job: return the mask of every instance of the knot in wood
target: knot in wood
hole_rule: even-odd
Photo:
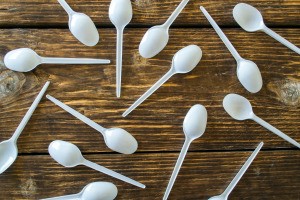
[[[0,101],[2,105],[5,104],[6,104],[11,100],[12,100],[15,95],[17,95],[25,82],[25,77],[23,73],[14,72],[5,68],[4,63],[0,61]]]

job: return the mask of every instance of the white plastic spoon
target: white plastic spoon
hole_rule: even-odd
[[[223,102],[223,106],[226,112],[233,118],[237,120],[244,120],[249,119],[253,120],[272,132],[274,133],[283,139],[296,146],[300,149],[300,144],[282,132],[263,120],[255,115],[253,112],[251,104],[245,97],[235,94],[229,94],[224,97]]]
[[[94,23],[91,19],[90,17],[83,13],[79,13],[72,10],[70,6],[67,4],[65,0],[57,0],[60,4],[68,14],[69,16],[69,23],[68,21],[70,31],[74,36],[76,38],[82,43],[85,45],[90,46],[94,46],[98,43],[99,39],[99,34],[96,27]]]
[[[114,151],[125,154],[130,154],[134,153],[137,149],[138,148],[138,144],[135,138],[129,133],[123,129],[119,128],[113,128],[107,129],[101,126],[85,116],[68,106],[51,96],[50,95],[46,95],[47,98],[55,104],[63,109],[72,115],[88,125],[96,130],[102,134],[104,138],[105,143],[107,147]]]
[[[249,32],[262,31],[264,32],[287,47],[299,54],[300,54],[300,49],[293,44],[282,37],[267,27],[264,23],[263,18],[260,12],[254,7],[248,4],[244,3],[239,3],[234,7],[233,12],[233,16],[235,20],[245,31]]]
[[[32,70],[41,64],[109,64],[110,60],[105,59],[101,59],[79,58],[65,58],[47,57],[43,57],[39,56],[36,52],[29,48],[20,48],[11,51],[6,54],[4,58],[4,63],[6,67],[12,70],[20,72],[27,72]]]
[[[172,63],[171,69],[159,80],[149,89],[121,115],[125,117],[133,110],[138,106],[146,99],[164,83],[173,75],[177,73],[187,73],[194,69],[200,61],[202,57],[202,53],[201,48],[195,45],[190,45],[184,48],[183,48],[176,53],[173,58]]]
[[[17,141],[18,138],[22,132],[31,117],[33,113],[40,101],[48,87],[50,83],[51,82],[47,81],[37,96],[34,101],[25,115],[11,138],[0,143],[0,174],[4,172],[5,170],[11,166],[16,159],[18,154]]]
[[[247,90],[252,93],[255,93],[261,90],[263,84],[261,74],[259,69],[255,63],[249,60],[243,59],[238,53],[229,40],[216,23],[213,19],[205,9],[205,8],[201,6],[200,8],[203,13],[215,30],[223,42],[231,53],[235,59],[237,63],[237,76],[240,82],[244,87]]]
[[[262,147],[264,143],[262,141],[256,148],[247,160],[239,171],[231,182],[222,194],[217,196],[212,196],[214,197],[209,198],[209,200],[227,200],[229,195],[235,187],[244,174],[251,164],[259,152]]]
[[[189,1],[190,0],[182,0],[182,1],[167,20],[164,24],[151,27],[145,34],[142,39],[139,46],[139,52],[141,56],[145,58],[149,58],[153,57],[159,53],[167,44],[169,39],[169,29],[171,25]]]
[[[123,181],[141,188],[145,188],[146,186],[136,181],[104,167],[85,159],[82,155],[81,152],[77,146],[71,143],[59,140],[54,140],[56,141],[51,142],[48,148],[49,153],[52,158],[57,162],[65,167],[74,167],[80,165],[84,165],[98,171]]]
[[[187,153],[189,147],[192,141],[200,137],[204,134],[206,128],[207,120],[207,112],[204,106],[200,105],[201,104],[197,104],[193,106],[192,106],[186,115],[183,124],[183,129],[185,136],[185,141],[177,161],[172,174],[168,185],[164,195],[163,200],[167,199],[170,193],[175,181],[182,164],[185,157]]]
[[[62,196],[50,198],[42,199],[43,200],[75,200],[73,199],[80,200],[112,200],[116,198],[118,191],[117,187],[112,183],[108,182],[94,182],[85,186],[82,190],[82,191],[76,194]]]
[[[109,16],[110,20],[115,26],[117,30],[117,40],[116,61],[116,94],[118,98],[120,97],[121,93],[121,87],[122,67],[122,60],[123,32],[126,25],[131,21],[132,17],[132,8],[131,1],[129,0],[112,0],[109,9]]]

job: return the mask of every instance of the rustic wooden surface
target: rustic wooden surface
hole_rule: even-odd
[[[16,128],[42,86],[48,80],[52,81],[48,93],[79,111],[105,127],[121,127],[132,133],[139,143],[139,150],[134,155],[122,155],[112,152],[106,147],[100,134],[62,110],[44,97],[18,140],[19,156],[14,164],[4,173],[0,175],[0,199],[37,199],[79,192],[88,183],[94,181],[110,181],[117,185],[119,192],[117,199],[161,199],[163,195],[184,140],[182,129],[182,121],[189,108],[196,103],[204,105],[208,111],[208,122],[205,134],[193,142],[171,193],[170,199],[206,199],[223,191],[259,142],[265,141],[263,149],[231,194],[229,199],[300,199],[300,159],[299,150],[252,121],[235,121],[222,109],[222,98],[229,93],[237,93],[246,97],[251,101],[255,113],[296,140],[300,142],[300,57],[268,36],[263,33],[246,33],[234,22],[231,12],[234,5],[241,1],[200,1],[192,0],[178,17],[170,31],[170,39],[166,48],[158,55],[151,59],[143,59],[138,52],[138,45],[147,28],[153,25],[163,23],[175,8],[179,0],[169,1],[139,0],[133,1],[134,17],[124,35],[123,76],[122,95],[120,99],[115,98],[115,29],[109,22],[107,11],[110,1],[67,1],[75,10],[89,14],[96,23],[101,37],[99,44],[94,47],[85,47],[72,36],[67,27],[67,15],[56,1],[30,0],[22,2],[17,0],[1,0],[0,8],[0,141],[8,139]],[[28,73],[19,73],[10,71],[3,66],[3,57],[9,50],[28,46],[44,56],[89,57],[107,58],[112,60],[111,65],[42,65]],[[57,164],[47,153],[48,144],[55,139],[70,141],[79,146],[86,158],[96,162],[146,184],[146,190],[140,189],[84,167],[67,169]],[[282,0],[258,1],[252,0],[247,2],[259,8],[262,12],[267,25],[296,45],[300,47],[300,0]],[[242,56],[257,63],[262,73],[264,85],[259,93],[253,95],[244,89],[236,78],[236,62],[199,10],[200,5],[204,6],[222,28]],[[190,44],[199,45],[203,51],[203,58],[197,67],[189,74],[178,74],[173,77],[126,118],[120,116],[128,107],[169,69],[173,55],[181,48]]]

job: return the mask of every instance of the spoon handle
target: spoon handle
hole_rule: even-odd
[[[255,115],[251,118],[255,121],[264,127],[277,135],[283,139],[296,146],[299,148],[300,148],[300,144],[293,139],[291,138],[287,135],[282,132],[268,123],[262,119]]]
[[[44,85],[43,87],[37,96],[27,112],[18,126],[13,135],[11,139],[15,141],[16,142],[19,136],[25,127],[32,115],[38,105],[40,101],[47,89],[50,83],[50,81],[47,81]]]
[[[186,155],[191,142],[190,140],[186,139],[183,146],[173,171],[169,182],[163,198],[163,200],[166,200],[168,197],[174,184],[178,174],[183,162]]]
[[[167,20],[163,25],[163,26],[168,27],[172,26],[171,25],[175,20],[184,8],[189,1],[190,0],[182,0],[182,1],[173,12]]]
[[[237,184],[242,177],[253,161],[257,155],[264,144],[265,143],[261,142],[259,144],[247,160],[241,168],[234,178],[222,194],[223,195],[227,197],[229,197],[228,196]]]
[[[106,129],[90,119],[80,113],[72,108],[61,102],[53,97],[49,95],[46,95],[46,99],[47,98],[55,104],[75,117],[85,123],[99,132],[103,135],[104,135]]]
[[[121,115],[124,117],[125,117],[133,110],[138,106],[154,92],[164,83],[171,77],[174,73],[172,69],[172,68],[159,80],[149,89],[137,100]]]
[[[60,4],[68,14],[68,15],[72,15],[74,12],[71,8],[66,2],[65,0],[58,0],[58,1]]]
[[[272,37],[276,40],[292,50],[299,54],[300,54],[300,49],[296,46],[287,40],[276,33],[272,30],[265,26],[262,30],[263,31],[267,34]]]
[[[84,159],[83,164],[95,170],[103,173],[118,179],[128,183],[136,186],[141,188],[145,188],[146,187],[145,185],[138,182],[132,179],[122,175],[118,173],[104,167],[92,162],[88,160]]]
[[[99,59],[81,58],[64,58],[46,57],[41,57],[41,63],[48,64],[109,64],[110,62],[110,60],[106,59]]]
[[[214,20],[206,10],[202,5],[200,8],[204,15],[213,27],[214,28],[216,32],[219,36],[228,49],[236,60],[237,62],[242,59],[238,52],[236,50],[227,37],[220,28]]]
[[[123,36],[123,32],[124,28],[117,28],[117,41],[116,64],[116,94],[118,98],[121,96],[121,86],[122,68],[122,56]]]
[[[42,199],[40,200],[77,200],[81,199],[79,195],[80,194],[70,194],[72,195],[67,195],[55,197]]]

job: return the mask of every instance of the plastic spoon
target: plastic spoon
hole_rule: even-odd
[[[244,120],[249,119],[253,120],[272,132],[274,133],[283,139],[296,146],[300,149],[300,144],[282,132],[263,120],[255,115],[253,112],[251,104],[245,97],[235,94],[229,94],[224,97],[223,102],[223,106],[226,112],[233,118],[237,120]]]
[[[84,165],[98,171],[118,179],[136,186],[141,188],[145,188],[145,185],[142,184],[134,180],[124,176],[118,173],[92,162],[87,160],[82,156],[81,152],[77,146],[71,143],[59,140],[54,140],[56,141],[51,142],[48,149],[50,156],[57,162],[65,167],[74,167],[80,165]]]
[[[209,198],[209,200],[227,200],[229,195],[237,184],[242,177],[253,161],[259,152],[262,147],[264,143],[262,141],[256,148],[247,160],[239,171],[231,182],[222,194],[220,195]]]
[[[79,13],[72,10],[70,6],[67,4],[65,0],[57,0],[60,4],[68,14],[69,16],[69,23],[68,21],[70,31],[74,36],[76,38],[82,43],[85,45],[90,46],[94,46],[98,43],[99,39],[99,34],[95,25],[91,19],[90,17],[83,13]]]
[[[264,23],[263,18],[260,12],[254,7],[248,4],[244,3],[239,3],[234,7],[233,12],[233,16],[235,20],[245,31],[249,32],[262,31],[264,32],[287,47],[299,54],[300,54],[300,49],[293,44],[282,37],[267,27]]]
[[[192,141],[200,137],[204,134],[206,128],[207,120],[207,112],[204,106],[200,105],[201,104],[197,104],[193,106],[192,106],[186,115],[183,124],[183,129],[185,136],[185,141],[177,161],[172,174],[168,185],[164,195],[163,200],[167,199],[170,193],[175,181],[182,164],[185,157],[187,153],[189,147]]]
[[[173,75],[177,73],[187,73],[194,69],[200,61],[202,56],[202,53],[201,48],[195,45],[190,45],[184,48],[183,48],[176,53],[173,58],[172,63],[171,69],[159,80],[149,89],[133,104],[121,115],[125,117],[133,110],[138,106],[146,99],[164,83]]]
[[[17,141],[18,138],[28,122],[44,94],[48,87],[50,83],[51,82],[47,81],[37,96],[34,101],[25,115],[11,138],[0,143],[0,174],[4,172],[5,170],[11,166],[16,159],[18,154]]]
[[[164,24],[151,27],[145,34],[142,39],[139,46],[139,52],[141,56],[145,58],[149,58],[153,57],[159,53],[167,44],[169,39],[169,29],[171,25],[189,1],[190,0],[182,0],[182,1],[167,20]]]
[[[76,194],[62,196],[50,198],[42,199],[43,200],[75,200],[73,199],[80,200],[112,200],[116,198],[118,192],[117,187],[113,184],[109,182],[94,182],[85,186],[82,190],[82,191]]]
[[[88,125],[96,130],[102,134],[104,138],[105,143],[107,147],[114,151],[125,154],[130,154],[134,153],[137,149],[138,148],[138,144],[135,138],[129,133],[123,129],[119,128],[113,128],[107,129],[101,126],[85,116],[81,114],[75,110],[49,95],[46,95],[47,98],[55,104],[63,109],[72,115]]]
[[[255,93],[261,90],[263,84],[261,74],[259,69],[255,63],[249,60],[243,59],[238,53],[229,40],[216,23],[213,19],[205,9],[205,8],[201,6],[200,8],[203,13],[215,30],[223,42],[231,53],[235,59],[237,63],[237,76],[240,82],[244,87],[247,90],[252,93]]]
[[[47,57],[43,57],[39,56],[36,52],[29,48],[20,48],[11,51],[6,54],[4,58],[4,63],[6,67],[12,70],[20,72],[27,72],[32,70],[41,64],[109,64],[110,60],[105,59],[101,59],[79,58],[65,58]]]
[[[132,8],[131,1],[129,0],[112,0],[109,9],[109,17],[111,22],[113,23],[117,30],[117,40],[116,61],[116,94],[118,98],[120,97],[121,93],[121,86],[122,66],[122,54],[123,36],[123,32],[126,25],[131,21],[132,17]]]

